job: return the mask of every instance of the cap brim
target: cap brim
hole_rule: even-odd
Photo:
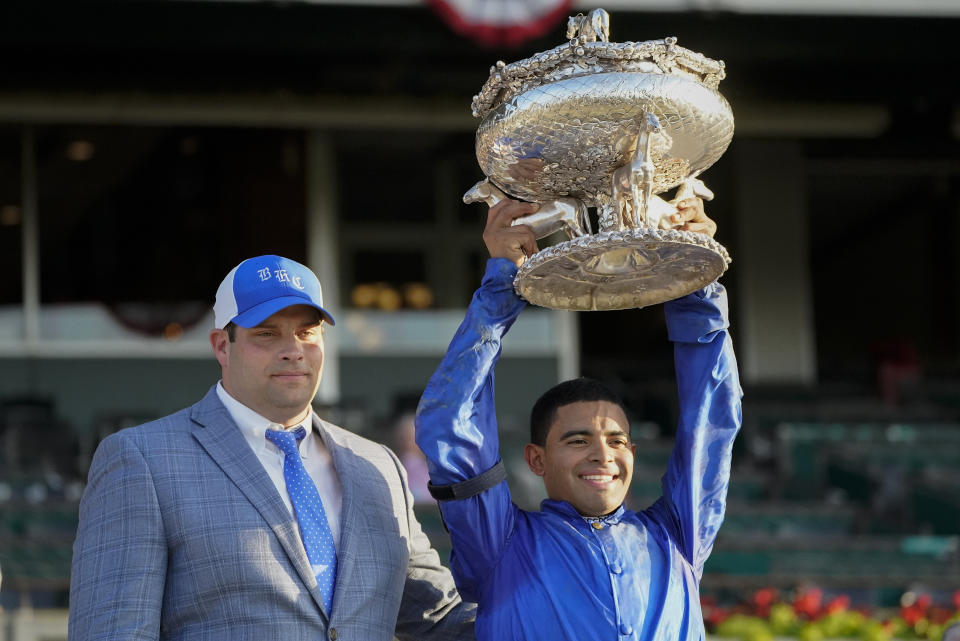
[[[286,296],[270,300],[255,306],[236,316],[230,321],[243,328],[255,327],[275,313],[290,306],[299,305],[306,305],[317,309],[321,314],[324,320],[331,325],[336,325],[332,315],[325,309],[303,298],[296,296]]]

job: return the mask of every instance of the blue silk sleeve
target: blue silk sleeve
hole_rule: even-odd
[[[680,413],[675,444],[663,482],[663,498],[650,509],[651,514],[663,523],[678,542],[681,551],[700,577],[724,516],[734,439],[741,425],[741,392],[736,361],[728,328],[727,298],[724,288],[717,282],[701,290],[665,304],[668,334],[674,346]]]
[[[490,259],[480,288],[475,293],[467,312],[441,363],[429,382],[421,399],[416,415],[416,442],[426,456],[431,480],[434,485],[449,485],[473,478],[493,467],[500,459],[494,396],[494,368],[501,354],[501,340],[526,304],[514,293],[512,283],[517,268],[507,259]],[[474,600],[490,571],[499,559],[504,545],[513,527],[515,512],[506,482],[502,482],[472,498],[444,502],[440,508],[451,535],[454,551],[451,556],[451,568],[463,598]]]

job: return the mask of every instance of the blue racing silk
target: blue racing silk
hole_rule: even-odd
[[[476,633],[478,641],[641,640],[699,641],[705,637],[698,590],[704,564],[724,516],[733,441],[741,423],[740,386],[728,328],[726,293],[717,282],[695,293],[665,304],[669,338],[673,341],[681,413],[675,443],[662,484],[663,496],[643,512],[620,508],[601,522],[589,524],[568,502],[546,499],[539,512],[523,511],[513,504],[505,481],[473,497],[441,503],[441,510],[452,539],[451,568],[462,598],[478,602]],[[478,476],[500,461],[494,398],[494,369],[501,352],[501,340],[526,304],[511,287],[516,267],[507,259],[491,259],[462,323],[424,393],[417,414],[416,441],[427,457],[432,484],[449,485]]]

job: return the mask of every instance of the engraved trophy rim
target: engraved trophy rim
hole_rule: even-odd
[[[553,82],[563,77],[573,77],[611,71],[635,70],[650,73],[673,74],[681,73],[713,90],[717,90],[720,82],[726,77],[725,62],[711,58],[678,45],[676,35],[663,38],[638,42],[581,42],[577,39],[512,63],[497,61],[490,69],[489,76],[478,94],[472,97],[471,111],[474,117],[482,118],[499,105],[517,95],[532,88]],[[584,63],[593,58],[592,67]],[[640,67],[644,62],[654,66]]]

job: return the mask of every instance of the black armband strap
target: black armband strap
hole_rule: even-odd
[[[438,486],[428,482],[428,489],[432,497],[438,501],[460,500],[473,497],[497,485],[506,479],[506,471],[501,459],[495,465],[485,472],[473,478],[454,484]]]

